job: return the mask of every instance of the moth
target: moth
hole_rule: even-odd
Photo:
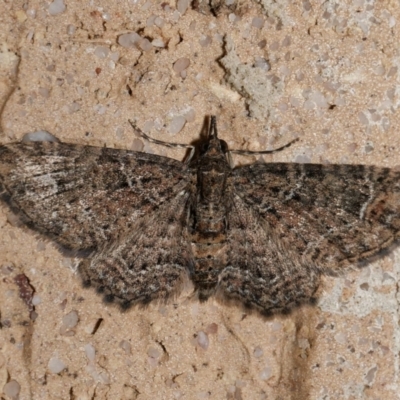
[[[339,274],[356,262],[374,255],[394,242],[400,231],[400,172],[392,169],[361,165],[331,165],[284,163],[260,163],[234,168],[230,164],[231,153],[226,142],[217,137],[216,118],[212,116],[207,139],[199,149],[189,146],[190,154],[184,163],[157,155],[132,151],[53,142],[34,142],[7,144],[0,147],[0,197],[19,213],[27,226],[49,237],[62,247],[71,250],[80,256],[78,269],[85,286],[93,286],[109,301],[115,301],[125,308],[135,304],[145,304],[156,299],[164,301],[178,294],[183,284],[190,278],[199,301],[205,301],[212,295],[226,302],[236,302],[265,314],[287,311],[302,303],[313,301],[323,274]]]

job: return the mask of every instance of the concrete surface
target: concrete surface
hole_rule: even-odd
[[[0,66],[1,144],[18,140],[26,133],[44,129],[66,142],[150,151],[182,160],[184,152],[147,143],[133,133],[127,119],[132,119],[153,137],[172,142],[189,143],[198,138],[206,115],[217,114],[220,135],[232,148],[256,150],[279,146],[298,136],[302,140],[286,151],[262,158],[266,161],[288,161],[326,163],[359,163],[393,167],[400,165],[400,141],[399,82],[400,4],[393,0],[303,1],[214,1],[212,10],[206,2],[141,0],[133,1],[1,1],[0,5]],[[363,267],[338,278],[325,278],[318,306],[300,308],[288,316],[277,316],[267,319],[210,301],[204,305],[190,300],[190,289],[172,304],[156,305],[121,313],[116,307],[104,304],[94,291],[82,288],[72,268],[73,260],[62,255],[51,243],[20,226],[5,206],[0,206],[0,386],[1,398],[26,400],[153,399],[377,399],[394,400],[400,398],[399,359],[400,350],[399,305],[400,258],[398,249]],[[20,296],[21,291],[28,297],[33,289],[34,311]],[[259,157],[236,157],[236,163],[256,162]]]

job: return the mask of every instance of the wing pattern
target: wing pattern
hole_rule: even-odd
[[[0,147],[0,195],[20,214],[27,225],[50,237],[60,245],[76,252],[85,251],[78,268],[85,284],[96,287],[108,300],[114,300],[125,306],[138,303],[145,304],[154,299],[165,300],[178,293],[183,282],[191,278],[201,301],[214,294],[220,299],[238,302],[266,314],[287,310],[314,298],[322,274],[337,274],[356,261],[372,256],[395,241],[400,236],[400,171],[372,166],[275,163],[250,165],[233,170],[229,168],[226,143],[217,138],[215,120],[212,120],[208,143],[193,162],[185,164],[168,158],[137,152],[50,142],[39,142],[11,144]]]
[[[353,262],[370,256],[389,246],[399,235],[400,229],[400,171],[364,165],[333,165],[273,163],[269,164],[256,164],[233,170],[233,182],[236,191],[241,197],[245,205],[256,212],[261,219],[266,222],[283,247],[294,251],[296,256],[304,260],[322,272],[334,272]]]
[[[4,196],[16,209],[21,211],[27,224],[45,234],[49,235],[58,243],[71,250],[100,249],[107,243],[116,239],[130,230],[137,219],[155,212],[164,204],[167,203],[188,185],[188,174],[181,162],[160,156],[137,152],[51,142],[32,142],[12,144],[0,147],[0,181],[5,191]]]
[[[27,225],[49,236],[63,247],[76,251],[88,250],[90,257],[82,259],[78,268],[85,285],[95,286],[109,300],[115,299],[124,306],[136,303],[146,303],[155,298],[166,299],[177,292],[188,275],[188,267],[192,263],[188,246],[186,221],[190,196],[190,177],[182,162],[154,155],[136,152],[50,142],[32,142],[0,146],[0,181],[5,199],[18,211]]]
[[[358,165],[330,165],[274,163],[270,164],[256,164],[236,169],[231,173],[230,182],[233,188],[232,205],[229,215],[229,264],[221,273],[217,290],[220,297],[238,301],[265,314],[288,310],[301,303],[312,301],[320,282],[320,274],[335,274],[343,272],[346,266],[375,254],[387,247],[400,236],[400,172],[386,168]]]

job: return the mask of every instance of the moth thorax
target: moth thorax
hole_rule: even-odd
[[[226,175],[225,171],[218,171],[214,169],[212,170],[200,170],[198,175],[199,181],[199,186],[201,198],[202,200],[213,201],[219,201],[224,191],[226,179]]]

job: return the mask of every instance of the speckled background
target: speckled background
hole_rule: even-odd
[[[286,161],[328,163],[359,163],[393,167],[400,165],[399,56],[400,5],[396,0],[300,1],[213,1],[213,8],[205,2],[141,0],[76,2],[72,1],[7,0],[0,3],[0,65],[1,143],[19,140],[25,133],[44,129],[66,142],[150,151],[182,160],[183,151],[146,143],[130,129],[128,118],[152,136],[165,141],[188,143],[198,138],[207,115],[217,114],[219,131],[231,148],[256,150],[276,147],[298,136],[301,140],[286,151],[262,158],[266,161]],[[400,391],[399,250],[389,252],[363,268],[341,277],[325,279],[318,306],[301,308],[289,315],[267,319],[213,302],[202,304],[190,300],[190,287],[172,304],[120,312],[116,307],[104,304],[96,293],[82,288],[73,268],[73,260],[59,253],[53,245],[21,227],[5,206],[0,206],[0,390],[4,399],[67,399],[71,400],[108,399],[398,399]],[[21,297],[15,277],[25,274],[35,292],[33,313]],[[261,157],[234,157],[237,163],[255,162]]]

